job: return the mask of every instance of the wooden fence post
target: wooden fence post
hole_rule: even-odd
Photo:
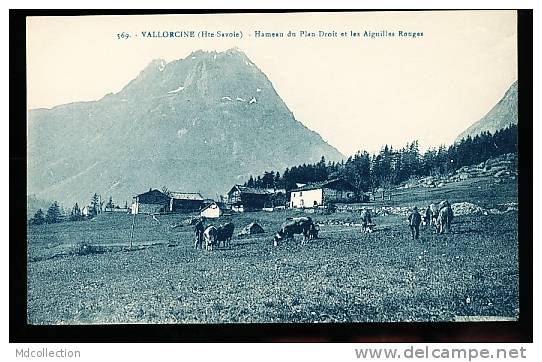
[[[133,215],[131,228],[130,241],[130,249],[132,249],[133,245],[133,238],[135,223],[135,218],[136,214],[134,211]]]

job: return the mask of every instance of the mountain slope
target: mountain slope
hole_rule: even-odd
[[[456,143],[469,135],[472,137],[486,131],[493,133],[501,129],[506,127],[510,124],[517,124],[518,120],[518,95],[517,80],[510,87],[505,94],[497,104],[483,117],[460,134],[456,139]]]
[[[221,53],[197,51],[186,58],[168,63],[156,59],[118,93],[107,95],[98,101],[72,103],[48,109],[31,110],[28,114],[28,192],[45,199],[58,200],[70,207],[74,202],[85,203],[95,191],[105,197],[110,195],[120,204],[131,200],[132,195],[165,185],[171,190],[200,192],[211,197],[224,192],[233,184],[246,180],[250,174],[258,174],[265,170],[282,169],[288,166],[317,161],[323,156],[330,160],[338,160],[344,157],[317,134],[298,122],[276,92],[267,77],[241,52],[233,48]]]

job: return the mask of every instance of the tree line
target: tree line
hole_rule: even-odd
[[[370,154],[365,151],[359,151],[345,161],[335,162],[327,162],[323,156],[318,163],[300,165],[285,169],[282,174],[278,171],[267,171],[255,178],[251,176],[244,186],[259,188],[271,188],[291,190],[297,187],[297,183],[313,183],[338,178],[344,178],[362,192],[373,191],[379,188],[388,188],[417,177],[446,175],[464,166],[474,165],[503,154],[517,152],[518,143],[517,126],[512,124],[494,133],[485,132],[473,137],[469,136],[448,147],[442,145],[437,148],[431,148],[421,154],[416,140],[399,149],[385,144],[377,154]],[[82,210],[77,203],[67,212],[63,212],[57,201],[52,203],[45,213],[40,208],[29,222],[34,224],[55,223],[66,220],[77,221],[92,218],[103,211],[104,203],[95,192],[91,199],[87,214],[83,215]],[[110,197],[104,210],[120,208]],[[163,192],[168,194],[169,190],[164,186]],[[127,202],[123,208],[128,209]]]
[[[484,132],[474,137],[469,136],[447,147],[443,145],[436,148],[430,148],[421,154],[416,140],[397,150],[388,145],[383,146],[378,154],[370,154],[365,151],[359,151],[345,161],[335,162],[327,162],[323,156],[319,162],[312,164],[305,164],[284,169],[282,175],[277,171],[267,171],[255,178],[252,174],[244,186],[259,188],[274,188],[290,190],[295,189],[297,183],[312,183],[337,178],[342,178],[348,181],[359,190],[365,192],[398,185],[412,178],[428,176],[439,176],[446,175],[464,166],[474,165],[503,154],[517,152],[518,142],[517,125],[512,124],[494,133]]]
[[[111,195],[104,209],[104,203],[98,194],[94,193],[90,201],[88,208],[88,212],[84,213],[78,203],[75,203],[73,207],[67,212],[62,209],[57,201],[54,201],[49,207],[45,213],[44,213],[42,209],[38,209],[34,215],[29,221],[32,224],[36,225],[57,223],[64,221],[78,221],[91,219],[103,211],[112,210],[115,208],[119,209],[120,207],[114,204]],[[125,209],[129,208],[126,201],[125,205]]]

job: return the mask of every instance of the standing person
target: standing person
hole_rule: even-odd
[[[196,239],[195,244],[195,248],[202,248],[203,241],[203,237],[205,226],[204,228],[203,218],[200,218],[194,226],[194,228]]]
[[[413,210],[408,217],[409,225],[411,232],[412,238],[414,239],[418,239],[419,237],[419,228],[421,221],[421,216],[419,212],[417,207],[414,207]]]
[[[429,205],[425,211],[424,219],[423,221],[425,226],[430,226],[432,221],[433,216],[432,215],[431,205]]]
[[[365,208],[361,211],[362,231],[362,232],[367,233],[373,231],[371,230],[372,226],[372,221],[370,211],[370,210]]]

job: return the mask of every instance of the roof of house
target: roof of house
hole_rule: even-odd
[[[201,213],[202,212],[207,209],[213,206],[213,205],[218,207],[220,210],[221,206],[218,203],[214,202],[201,209]]]
[[[294,192],[301,191],[305,191],[318,189],[325,188],[333,188],[334,184],[340,183],[348,189],[352,190],[356,190],[355,187],[348,182],[343,179],[331,179],[333,180],[329,180],[313,183],[307,184],[301,187],[291,190]]]
[[[144,195],[151,194],[155,194],[157,193],[164,196],[164,197],[168,197],[163,192],[157,189],[149,189],[149,191],[142,193],[136,195],[135,197],[138,197]]]
[[[184,200],[188,200],[203,201],[204,199],[201,194],[197,193],[176,192],[170,192],[170,197],[174,199]]]
[[[267,189],[255,188],[239,185],[234,185],[230,191],[229,193],[230,193],[235,189],[242,193],[256,194],[265,195],[269,195],[273,193],[273,192]]]

